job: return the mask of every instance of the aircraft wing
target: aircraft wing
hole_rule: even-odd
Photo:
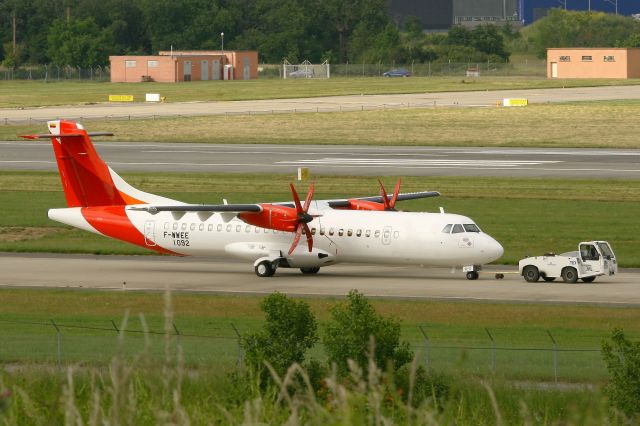
[[[154,214],[165,211],[179,213],[193,212],[212,213],[218,212],[223,213],[259,213],[263,211],[262,205],[254,204],[220,204],[216,205],[202,204],[186,204],[182,205],[170,205],[164,206],[148,205],[136,207],[130,207],[129,210],[144,211]]]
[[[440,195],[440,193],[436,191],[421,191],[423,192],[402,193],[398,195],[397,201],[401,201],[417,199],[424,198],[435,197]],[[348,199],[342,199],[340,200],[321,200],[326,202],[331,208],[348,207],[349,205]],[[383,197],[379,195],[379,196],[352,198],[358,200],[362,200],[380,203],[383,204]]]

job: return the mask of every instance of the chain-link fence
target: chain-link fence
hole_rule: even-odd
[[[250,331],[231,324],[221,326],[197,325],[198,333],[186,332],[174,321],[169,331],[145,330],[138,328],[119,329],[116,321],[105,320],[89,324],[77,324],[66,321],[12,321],[0,320],[0,363],[46,363],[61,365],[81,363],[99,365],[108,363],[118,350],[118,335],[124,334],[124,345],[121,350],[132,356],[145,351],[152,357],[163,358],[168,337],[173,351],[180,345],[186,364],[191,365],[207,365],[222,369],[229,369],[243,362],[241,336]],[[601,381],[607,377],[597,337],[593,336],[576,347],[564,347],[550,331],[537,330],[535,335],[547,341],[537,340],[532,344],[504,340],[500,335],[504,330],[479,328],[461,339],[457,336],[444,337],[442,329],[435,333],[437,337],[429,336],[427,326],[420,326],[417,330],[410,326],[405,331],[419,363],[427,368],[450,373],[467,373],[484,376],[497,375],[511,380],[570,381]],[[327,359],[323,346],[319,344],[312,349],[310,356],[319,359]],[[195,328],[191,322],[187,328]]]
[[[31,66],[14,69],[10,68],[0,68],[0,80],[27,80],[50,81],[71,81],[75,80],[80,81],[110,81],[110,71],[109,67],[98,67],[84,68],[68,66],[44,65],[39,66]]]
[[[494,62],[458,62],[440,61],[421,63],[414,62],[408,63],[392,63],[360,64],[355,63],[311,65],[306,67],[302,65],[288,65],[292,69],[287,78],[305,78],[309,77],[308,73],[320,73],[326,77],[330,68],[330,78],[346,77],[350,78],[359,77],[382,77],[386,71],[402,69],[406,70],[413,76],[421,77],[440,76],[480,77],[485,76],[518,76],[541,77],[546,76],[546,62],[542,60],[523,60],[518,61],[498,63]],[[77,81],[110,81],[110,67],[101,67],[83,68],[67,66],[42,65],[14,69],[0,68],[0,80]],[[277,64],[259,64],[258,69],[258,76],[263,79],[278,78],[284,78],[283,65]],[[309,67],[323,67],[321,71]]]

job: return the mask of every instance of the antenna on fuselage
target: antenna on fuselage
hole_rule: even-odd
[[[443,207],[439,207],[440,212],[441,214],[445,214],[444,208]]]

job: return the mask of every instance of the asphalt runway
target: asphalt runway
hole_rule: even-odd
[[[296,269],[279,269],[273,278],[260,278],[254,275],[252,263],[228,259],[182,258],[151,256],[112,256],[21,254],[0,254],[0,288],[24,287],[39,288],[94,289],[116,291],[163,291],[167,286],[174,291],[203,292],[215,294],[264,295],[277,291],[296,296],[344,296],[352,289],[357,289],[370,297],[405,299],[559,303],[577,303],[631,306],[640,305],[640,274],[625,271],[614,277],[600,277],[592,284],[528,283],[516,274],[513,267],[491,267],[476,281],[467,281],[459,270],[454,275],[448,270],[435,268],[347,265],[337,265],[322,269],[318,275],[303,275]],[[502,281],[494,278],[494,271],[507,269],[510,273]]]
[[[290,173],[294,176],[298,167],[309,167],[313,174],[383,176],[387,175],[416,176],[473,176],[640,179],[640,150],[572,149],[405,147],[298,145],[294,146],[272,145],[232,145],[98,142],[95,146],[107,163],[117,171],[166,172]],[[49,141],[0,142],[0,170],[57,170]]]
[[[505,98],[526,98],[531,103],[590,101],[640,99],[640,85],[633,86],[612,86],[550,89],[528,89],[485,91],[421,93],[382,95],[359,95],[288,99],[236,101],[146,104],[144,103],[127,103],[45,107],[33,108],[0,108],[0,121],[7,123],[18,122],[44,121],[60,118],[79,120],[89,118],[95,119],[122,118],[127,119],[159,117],[234,114],[254,114],[275,113],[352,111],[394,108],[419,108],[439,106],[494,106]]]

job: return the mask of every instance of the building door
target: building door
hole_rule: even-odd
[[[551,62],[551,77],[554,78],[558,78],[558,64],[555,62]]]
[[[250,78],[250,59],[245,57],[243,60],[243,79],[245,80],[249,80]]]
[[[185,61],[184,64],[183,80],[186,81],[191,81],[192,68],[192,64],[191,61]]]
[[[220,60],[212,60],[212,80],[220,80],[221,75],[221,71]]]
[[[209,79],[208,65],[208,61],[207,60],[203,60],[202,62],[201,60],[201,80],[205,81]]]

